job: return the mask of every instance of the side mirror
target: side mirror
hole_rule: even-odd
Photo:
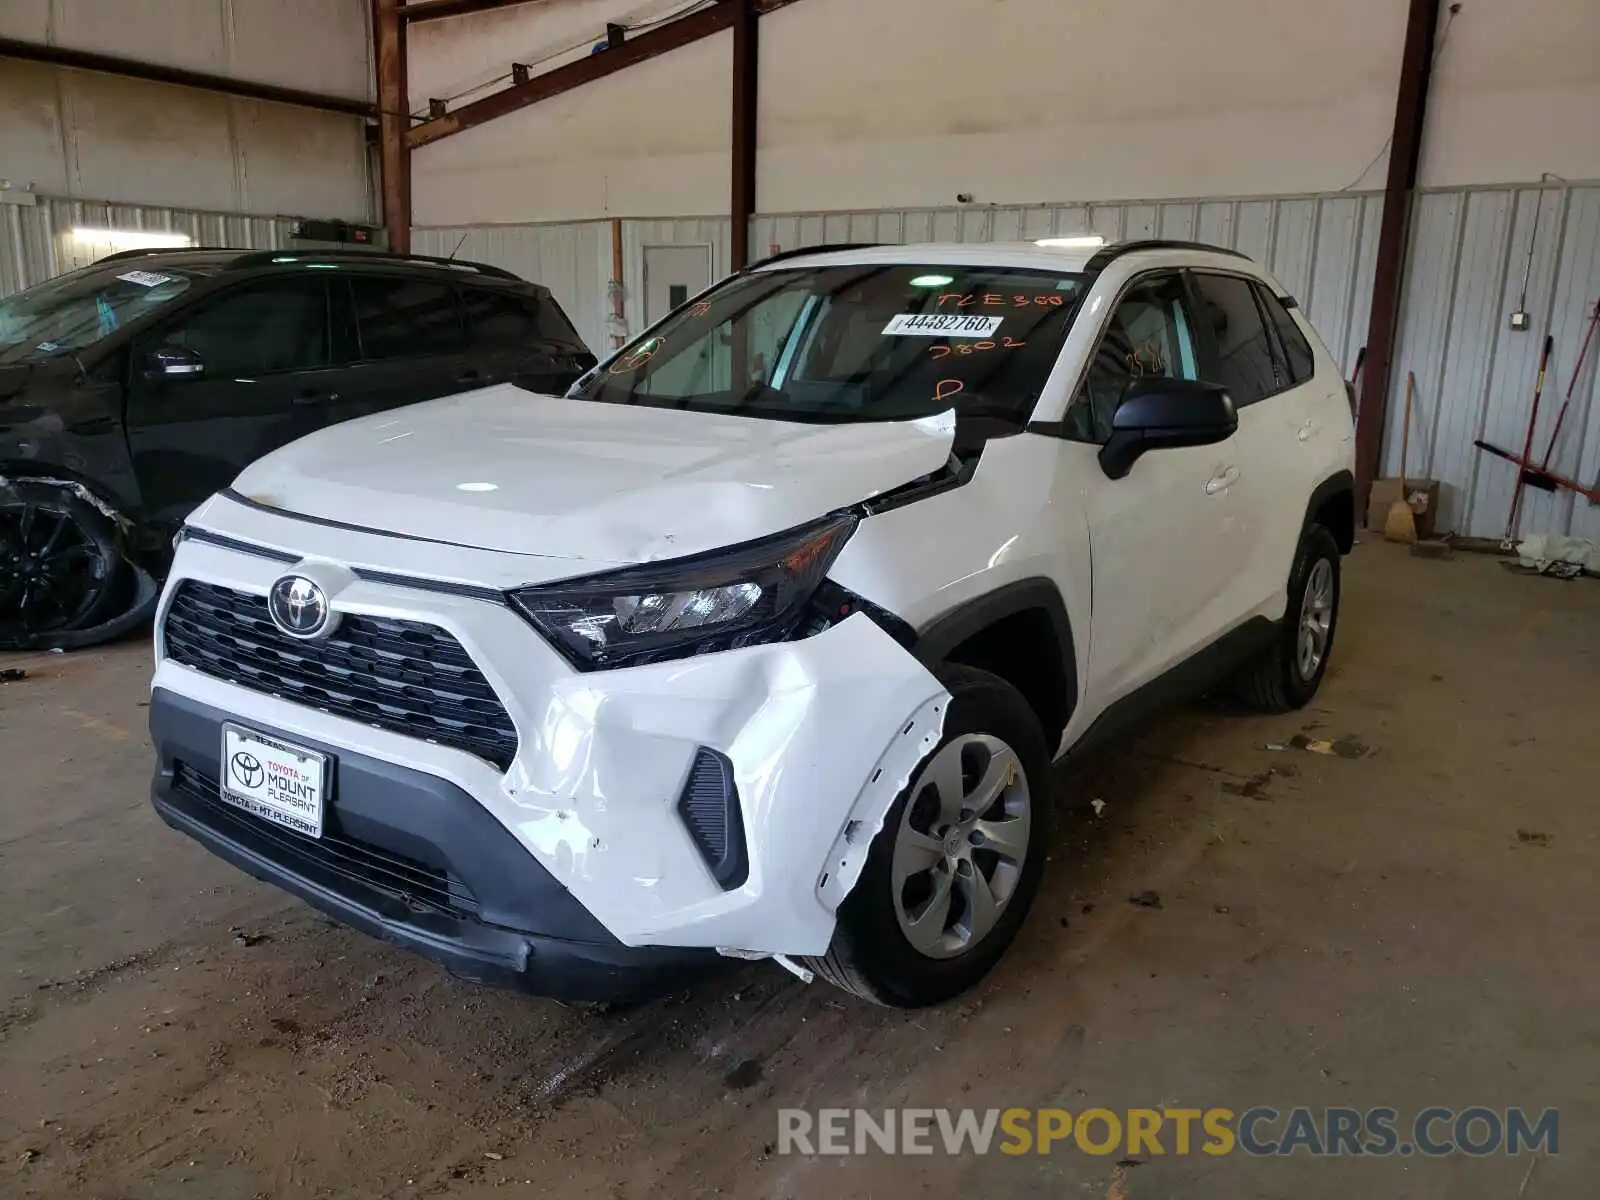
[[[147,378],[175,380],[198,378],[204,374],[204,365],[199,355],[194,351],[180,347],[162,346],[150,352],[145,358],[145,374]]]
[[[1110,479],[1119,479],[1127,475],[1139,457],[1149,450],[1209,445],[1223,442],[1237,430],[1238,418],[1232,401],[1222,386],[1196,381],[1166,378],[1136,379],[1126,391],[1112,418],[1112,434],[1100,451],[1099,464]]]

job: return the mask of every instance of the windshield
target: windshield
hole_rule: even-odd
[[[568,395],[581,399],[798,421],[833,423],[914,419],[953,409],[958,415],[1026,422],[1058,356],[1080,294],[1082,276],[1011,268],[897,265],[852,265],[760,272],[735,277],[670,318],[577,383]]]
[[[128,262],[109,267],[71,273],[0,301],[0,363],[14,363],[82,349],[114,333],[117,329],[176,298],[190,287],[193,276],[167,268],[140,268]]]

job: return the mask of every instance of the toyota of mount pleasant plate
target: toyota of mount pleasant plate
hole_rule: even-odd
[[[231,724],[223,728],[222,760],[226,765],[221,786],[222,800],[264,819],[307,836],[321,838],[323,830],[324,799],[328,776],[328,755],[297,747]]]

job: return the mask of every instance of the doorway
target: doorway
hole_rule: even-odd
[[[644,315],[646,327],[652,325],[711,284],[712,247],[708,245],[655,245],[643,247],[644,289]]]

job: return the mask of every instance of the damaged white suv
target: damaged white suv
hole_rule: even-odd
[[[555,398],[502,385],[342,424],[263,458],[188,519],[159,611],[151,715],[159,815],[221,856],[349,923],[475,978],[568,998],[621,998],[658,991],[722,956],[774,959],[883,1003],[910,1007],[943,1001],[979,980],[1016,935],[1046,860],[1052,760],[1080,751],[1161,703],[1229,681],[1267,710],[1300,706],[1317,690],[1334,643],[1341,561],[1353,538],[1351,406],[1339,370],[1281,287],[1244,257],[1199,245],[1082,239],[1027,244],[853,247],[779,256],[717,284]]]

